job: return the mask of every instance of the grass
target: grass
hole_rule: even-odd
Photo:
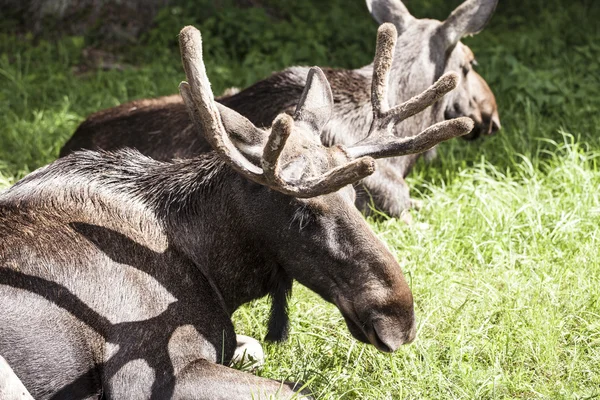
[[[600,34],[598,5],[591,2],[533,1],[522,7],[515,0],[502,1],[489,29],[465,42],[475,50],[483,75],[497,95],[504,129],[496,136],[475,144],[456,140],[441,146],[438,159],[431,164],[420,163],[408,180],[415,197],[424,199],[424,209],[412,213],[416,223],[409,227],[393,219],[370,221],[374,229],[397,255],[414,293],[419,328],[416,342],[388,356],[352,339],[338,311],[301,286],[295,286],[291,309],[292,328],[288,344],[266,345],[267,363],[258,373],[263,376],[308,382],[320,399],[417,399],[464,398],[588,399],[600,397],[600,150]],[[53,161],[62,145],[88,113],[135,98],[173,93],[183,76],[173,42],[182,23],[198,23],[205,33],[209,74],[217,92],[230,85],[246,85],[272,71],[296,63],[355,67],[370,60],[375,29],[360,2],[332,1],[330,14],[295,3],[289,6],[296,18],[285,14],[277,27],[289,45],[274,49],[263,43],[276,37],[261,9],[246,13],[233,9],[206,17],[190,15],[187,3],[166,10],[143,43],[124,56],[125,71],[91,71],[78,75],[73,68],[82,63],[81,50],[89,44],[86,38],[70,37],[51,42],[0,34],[0,190],[36,168]],[[262,299],[237,310],[234,319],[240,333],[263,338],[269,304]],[[439,1],[424,1],[415,14],[425,15],[438,9]],[[340,43],[356,38],[350,50],[339,47],[334,36],[341,35]],[[237,45],[225,46],[222,37]],[[243,24],[247,30],[233,34]]]

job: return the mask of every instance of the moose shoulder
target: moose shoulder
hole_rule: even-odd
[[[405,137],[443,120],[463,116],[472,117],[477,127],[465,138],[472,139],[495,132],[501,127],[494,95],[485,81],[473,68],[476,62],[472,51],[459,41],[462,37],[478,33],[490,19],[498,0],[467,0],[453,12],[446,21],[413,18],[400,0],[367,0],[370,12],[379,23],[392,22],[400,33],[389,79],[391,89],[387,97],[391,104],[397,104],[423,91],[445,72],[456,71],[461,77],[459,87],[435,106],[395,127],[394,134],[398,137]],[[91,115],[80,126],[61,151],[61,157],[77,149],[113,149],[132,147],[151,157],[161,160],[192,157],[211,148],[195,135],[184,105],[179,96],[170,96],[152,100],[142,100],[129,103]],[[353,144],[364,138],[372,119],[370,96],[372,64],[357,70],[323,69],[333,88],[334,104],[332,117],[321,133],[323,144]],[[299,100],[306,82],[308,68],[294,67],[275,74],[232,96],[220,98],[220,102],[244,115],[257,126],[270,126],[275,117],[282,112],[292,112]],[[368,212],[371,200],[375,207],[391,216],[398,216],[412,204],[405,178],[418,158],[419,154],[377,160],[378,170],[358,186],[357,207]]]
[[[399,107],[389,108],[385,99],[387,76],[393,52],[394,26],[385,25],[380,28],[373,85],[373,109],[377,117],[365,139],[355,146],[323,146],[319,138],[333,107],[330,86],[319,68],[311,69],[293,118],[285,113],[277,117],[270,132],[259,129],[235,111],[215,103],[204,68],[199,31],[187,26],[180,34],[182,58],[188,81],[179,86],[196,130],[215,150],[184,161],[161,162],[127,149],[116,152],[76,152],[32,173],[0,196],[0,351],[35,399],[140,398],[177,398],[240,399],[294,395],[294,386],[247,374],[225,367],[234,354],[237,338],[229,315],[244,302],[269,294],[281,299],[294,278],[337,306],[354,337],[388,353],[415,339],[415,321],[412,294],[394,257],[371,230],[355,207],[352,184],[374,172],[376,157],[425,151],[437,143],[471,131],[472,123],[467,117],[440,123],[413,137],[400,140],[389,136],[395,123],[428,107],[456,85],[456,76],[447,75],[422,94]]]

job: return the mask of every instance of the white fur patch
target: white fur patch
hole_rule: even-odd
[[[230,364],[238,366],[241,370],[252,370],[261,366],[264,365],[265,355],[261,344],[255,339],[251,337],[243,335],[236,335],[237,346],[234,355]]]

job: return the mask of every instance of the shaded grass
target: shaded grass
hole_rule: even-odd
[[[513,0],[502,1],[489,29],[466,42],[476,53],[483,74],[498,97],[504,130],[496,136],[473,144],[457,140],[441,145],[438,158],[431,164],[419,163],[408,180],[414,196],[424,200],[425,208],[413,214],[416,224],[410,228],[395,220],[369,221],[398,257],[414,293],[419,329],[417,341],[388,356],[355,341],[349,334],[338,311],[301,286],[295,286],[291,309],[292,327],[288,344],[266,346],[267,363],[259,375],[308,382],[320,399],[392,398],[557,398],[589,399],[600,396],[600,256],[598,251],[600,212],[598,156],[600,141],[600,38],[597,2],[532,1],[517,8]],[[165,10],[144,43],[123,57],[125,71],[98,71],[76,74],[87,39],[75,37],[48,42],[0,34],[0,191],[34,169],[53,161],[62,145],[88,113],[133,99],[173,93],[183,76],[175,49],[176,33],[183,23],[199,23],[205,37],[208,69],[216,94],[230,85],[244,86],[274,70],[298,63],[354,67],[370,61],[376,28],[359,4],[333,1],[331,14],[294,1],[275,28],[266,26],[271,18],[258,9],[249,12],[232,9],[206,16],[193,15],[193,3]],[[234,316],[240,333],[264,337],[268,303],[262,299],[240,309]],[[415,14],[442,13],[439,1],[424,1]]]

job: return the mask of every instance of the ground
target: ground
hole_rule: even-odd
[[[511,0],[501,3],[491,25],[481,34],[465,40],[477,56],[480,71],[497,95],[503,128],[496,136],[472,143],[456,140],[440,145],[438,158],[431,164],[419,163],[408,180],[414,197],[423,200],[424,208],[412,212],[413,226],[386,217],[371,221],[373,228],[395,253],[414,292],[418,325],[417,341],[388,356],[352,339],[339,312],[303,287],[295,286],[292,300],[290,341],[283,345],[266,345],[266,362],[259,375],[307,382],[319,399],[490,398],[588,399],[600,396],[600,112],[600,12],[596,1],[563,2],[533,0],[526,6]],[[154,29],[126,52],[120,49],[108,64],[96,63],[84,54],[97,53],[87,38],[75,37],[48,40],[0,33],[0,188],[6,188],[27,173],[55,159],[59,149],[87,114],[132,99],[174,93],[183,76],[175,46],[177,30],[186,23],[195,23],[205,35],[207,67],[216,93],[230,86],[245,86],[273,71],[295,63],[355,67],[370,62],[377,26],[371,21],[362,2],[334,1],[325,10],[295,2],[288,15],[276,11],[223,9],[221,13],[201,18],[189,16],[190,4],[173,7],[160,14]],[[237,310],[234,318],[240,333],[263,338],[269,305],[263,299]],[[416,6],[421,17],[437,10],[435,0]]]

